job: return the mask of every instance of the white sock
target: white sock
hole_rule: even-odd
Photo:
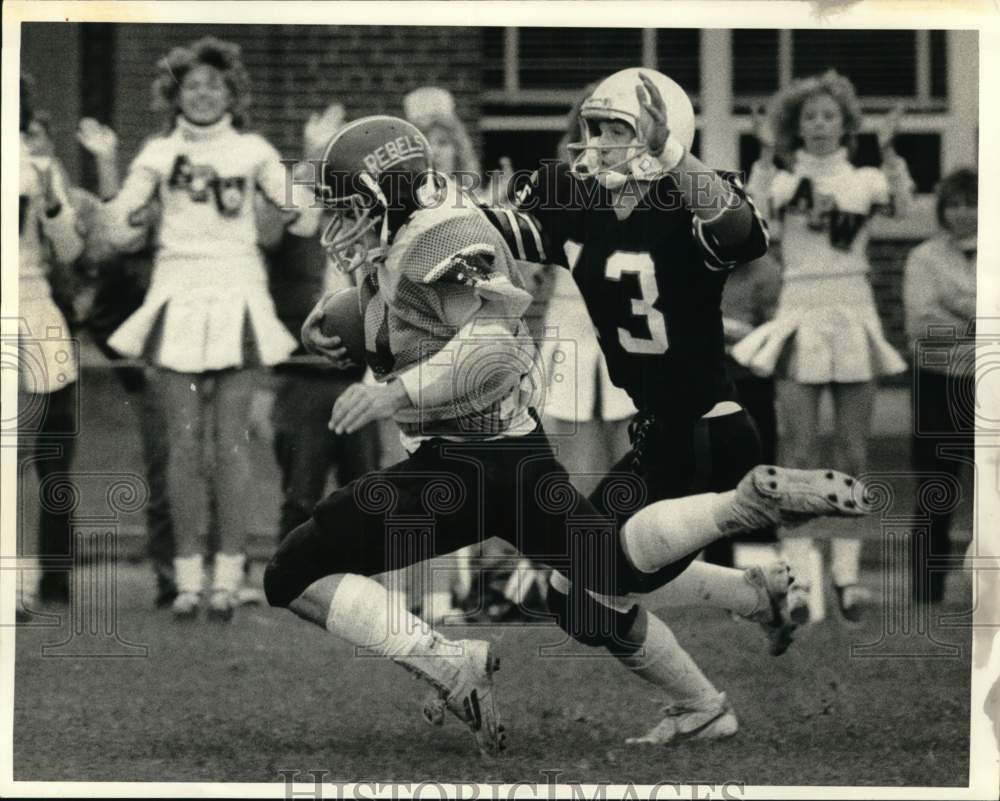
[[[681,574],[664,586],[656,590],[648,599],[648,605],[679,606],[709,606],[734,612],[743,616],[752,615],[758,608],[760,599],[757,591],[746,579],[746,571],[712,564],[696,560]]]
[[[639,613],[646,616],[646,635],[641,648],[636,654],[626,657],[620,657],[620,661],[636,675],[662,690],[672,702],[696,708],[712,703],[718,698],[719,692],[703,673],[691,657],[681,646],[670,629],[662,620],[643,610]]]
[[[452,643],[397,603],[398,596],[390,593],[381,585],[372,579],[356,574],[343,574],[329,604],[325,626],[331,633],[370,653],[390,658],[421,673],[437,685],[448,688],[453,684],[457,669],[454,659],[462,653],[460,644]]]
[[[18,558],[16,571],[17,589],[16,603],[30,608],[37,605],[41,574],[39,562],[37,556],[28,556]]]
[[[186,557],[174,557],[175,580],[178,591],[182,593],[200,593],[202,589],[203,577],[203,563],[201,553]]]
[[[732,505],[732,493],[706,493],[698,495],[656,502],[640,510],[625,523],[621,534],[624,549],[634,567],[643,572],[652,573],[692,553],[699,551],[725,534],[717,521],[725,518],[724,510]]]
[[[233,554],[217,553],[215,559],[213,589],[233,593],[239,589],[243,581],[245,556],[241,553]]]
[[[862,542],[861,539],[836,537],[831,540],[831,573],[834,585],[842,587],[858,583]]]
[[[786,537],[781,540],[782,553],[787,562],[798,585],[807,589],[810,620],[817,623],[825,618],[823,557],[812,538],[806,537]]]

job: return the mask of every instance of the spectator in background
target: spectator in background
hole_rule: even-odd
[[[84,265],[96,287],[83,325],[105,357],[114,360],[122,358],[107,343],[108,338],[141,306],[149,285],[159,212],[158,202],[152,202],[144,210],[133,241],[116,251],[107,246],[107,237],[102,235],[98,199],[91,196],[80,199],[86,242],[83,259]],[[149,493],[146,509],[147,551],[156,581],[155,605],[160,608],[172,604],[177,595],[174,572],[175,542],[166,484],[169,446],[165,419],[160,397],[149,385],[150,368],[125,367],[113,370],[126,393],[138,399],[138,419],[143,461]],[[100,200],[109,201],[119,192],[118,140],[113,130],[90,118],[80,120],[77,140],[95,159]]]
[[[977,277],[978,175],[973,169],[961,169],[944,178],[937,189],[936,210],[940,233],[912,250],[905,265],[903,290],[907,332],[916,360],[914,372],[914,433],[912,443],[913,463],[918,474],[944,473],[955,478],[962,463],[974,464],[975,398],[975,329]],[[918,517],[930,513],[929,540],[914,541],[912,549],[912,593],[915,600],[936,603],[944,598],[945,571],[928,571],[928,559],[949,554],[949,527],[955,505],[951,496],[931,510],[917,508]],[[920,359],[924,349],[934,350],[934,358]],[[925,494],[918,488],[918,499]],[[949,453],[939,452],[946,446]]]
[[[899,110],[882,119],[878,132],[882,168],[854,167],[849,160],[863,119],[853,84],[845,77],[833,71],[799,80],[773,99],[770,120],[754,116],[762,155],[753,167],[748,187],[751,196],[768,211],[772,223],[780,223],[784,283],[775,318],[744,338],[732,351],[734,358],[758,374],[785,378],[779,389],[784,463],[797,469],[816,463],[820,432],[819,409],[823,393],[830,392],[833,401],[834,467],[851,474],[864,473],[877,378],[905,371],[906,364],[884,337],[869,279],[866,252],[870,219],[879,209],[898,216],[906,213],[913,186],[905,163],[892,148]],[[849,621],[860,620],[867,595],[859,579],[861,540],[837,535],[832,538],[831,570],[839,611]],[[785,539],[785,550],[797,579],[820,590],[821,575],[811,575],[808,566],[817,562],[810,537]],[[790,169],[778,169],[774,162],[775,150]],[[821,607],[811,604],[815,618]]]
[[[339,487],[378,467],[378,435],[374,424],[352,434],[336,435],[327,427],[335,401],[346,388],[363,377],[364,367],[337,370],[325,360],[318,364],[293,363],[276,367],[278,380],[272,414],[275,456],[281,470],[283,499],[280,520],[279,539],[309,518],[316,503],[325,493],[328,473],[334,467]],[[279,211],[264,203],[259,213],[268,220],[258,223],[263,235],[273,241],[268,258],[271,290],[279,317],[297,339],[305,319],[322,295],[353,285],[352,278],[332,267],[317,236],[296,236],[286,231]],[[344,108],[334,103],[321,114],[312,114],[304,128],[304,160],[320,160],[328,142],[344,122]],[[305,355],[305,350],[300,345],[294,355]]]
[[[740,402],[754,420],[761,440],[761,461],[765,464],[777,463],[777,423],[775,407],[775,381],[773,376],[757,376],[731,358],[731,348],[755,329],[772,319],[781,289],[781,266],[771,254],[767,255],[733,270],[726,283],[721,304],[728,357],[726,363],[735,384]],[[766,528],[737,537],[720,539],[705,549],[706,561],[729,566],[734,565],[734,552],[740,542],[773,543],[777,542],[777,533],[774,528]],[[767,560],[753,559],[749,564]]]
[[[133,162],[120,193],[108,207],[109,239],[120,248],[134,237],[135,214],[157,197],[162,208],[151,284],[141,307],[108,339],[109,345],[123,355],[146,358],[153,367],[152,382],[163,403],[169,446],[167,485],[178,550],[174,563],[178,594],[171,607],[178,620],[196,617],[201,603],[206,530],[213,494],[219,543],[208,606],[211,619],[230,621],[243,575],[248,516],[246,488],[249,479],[248,420],[259,367],[281,363],[297,344],[277,319],[257,238],[253,197],[258,187],[275,206],[284,205],[288,181],[278,152],[259,135],[243,132],[250,83],[237,46],[208,37],[175,49],[159,62],[152,90],[158,106],[172,117],[168,132],[147,142]],[[318,217],[302,191],[286,221],[304,235],[314,231]],[[207,482],[206,457],[213,465],[213,482]],[[205,431],[213,429],[205,457]]]
[[[435,169],[454,179],[460,176],[466,176],[462,187],[477,189],[481,173],[480,160],[475,151],[470,136],[457,114],[453,97],[449,91],[439,87],[426,86],[413,90],[403,100],[404,117],[421,131],[427,139],[433,154]],[[478,181],[475,186],[469,187],[472,180]]]
[[[72,264],[83,251],[83,241],[76,227],[76,213],[67,193],[62,170],[51,156],[31,155],[26,135],[33,120],[30,81],[22,78],[20,87],[19,226],[18,413],[18,462],[21,472],[32,462],[39,479],[39,538],[40,578],[36,589],[32,580],[23,581],[18,602],[18,617],[23,619],[37,601],[65,604],[69,599],[69,573],[72,550],[69,503],[75,492],[67,475],[72,462],[77,424],[77,401],[78,357],[67,320],[54,301],[50,279],[54,266]]]

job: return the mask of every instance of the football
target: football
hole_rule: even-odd
[[[365,365],[365,348],[364,325],[360,307],[358,288],[351,287],[343,289],[329,296],[323,304],[320,331],[326,337],[338,336],[347,350],[347,356],[351,361],[360,366]]]

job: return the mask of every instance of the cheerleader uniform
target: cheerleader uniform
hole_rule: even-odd
[[[258,246],[253,200],[257,188],[276,206],[285,204],[286,176],[277,151],[259,135],[236,131],[228,114],[215,125],[200,127],[179,118],[172,134],[148,141],[134,161],[123,187],[110,209],[110,236],[123,247],[135,236],[129,219],[156,195],[163,207],[151,283],[143,305],[109,338],[109,345],[124,356],[143,357],[158,367],[188,373],[279,363],[292,353],[297,343],[279,321],[268,288],[266,268]]]
[[[782,228],[783,286],[775,316],[735,345],[731,357],[758,375],[785,378],[804,385],[859,384],[906,370],[906,363],[884,337],[868,276],[869,266],[865,255],[869,237],[868,221],[879,207],[891,207],[893,200],[910,191],[910,181],[903,159],[895,158],[881,169],[855,167],[849,162],[846,149],[821,157],[797,150],[793,172],[779,171],[758,161],[751,175],[750,191],[769,205],[771,219]],[[831,570],[841,612],[850,620],[860,620],[860,600],[866,594],[859,587],[861,540],[835,535],[831,539]],[[822,557],[809,536],[784,538],[782,547],[802,586],[812,586],[809,599],[810,617],[816,622],[824,617]]]
[[[868,277],[869,267],[865,255],[869,234],[867,223],[876,208],[892,202],[887,174],[875,168],[855,168],[848,160],[845,148],[820,158],[798,150],[794,172],[777,171],[767,187],[768,168],[756,164],[750,183],[751,193],[768,202],[772,217],[782,227],[783,287],[775,317],[755,330],[732,349],[733,358],[760,376],[776,375],[806,384],[861,382],[905,371],[906,363],[884,337]],[[910,182],[901,159],[895,181]]]
[[[303,186],[290,182],[276,150],[259,135],[236,131],[228,114],[212,126],[196,126],[179,116],[172,133],[148,141],[135,159],[120,193],[107,209],[108,235],[114,246],[125,249],[135,236],[136,214],[155,197],[162,207],[150,286],[143,303],[112,335],[107,343],[122,355],[143,358],[158,368],[152,377],[162,401],[171,445],[168,461],[168,490],[180,555],[174,561],[178,594],[173,613],[182,618],[196,614],[202,579],[202,553],[191,554],[182,541],[202,536],[209,513],[208,491],[216,493],[215,520],[220,536],[209,615],[229,620],[243,573],[243,549],[247,532],[246,485],[250,472],[245,440],[254,380],[237,372],[242,368],[276,365],[291,355],[297,343],[280,322],[268,289],[267,271],[259,248],[254,199],[258,190],[275,206],[293,205],[301,211],[290,229],[301,235],[311,234],[319,216]],[[207,481],[200,438],[205,424],[214,418],[214,481]]]

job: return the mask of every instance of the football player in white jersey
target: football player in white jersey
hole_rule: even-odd
[[[361,270],[358,299],[364,323],[365,357],[379,383],[354,385],[339,398],[330,417],[333,430],[350,433],[374,420],[392,417],[400,427],[409,458],[340,488],[318,504],[311,519],[287,535],[265,572],[265,591],[272,606],[284,607],[358,647],[358,653],[387,657],[424,678],[437,690],[445,707],[469,726],[482,753],[496,754],[504,745],[492,676],[499,663],[490,643],[472,640],[451,642],[394,604],[386,590],[369,576],[500,535],[532,560],[558,568],[579,587],[607,598],[627,595],[645,584],[636,558],[676,558],[678,553],[640,523],[632,536],[613,525],[594,527],[596,509],[573,488],[538,422],[532,379],[536,348],[521,317],[532,299],[521,283],[514,253],[484,212],[432,171],[427,141],[410,123],[391,117],[367,117],[347,125],[333,137],[325,154],[317,194],[333,215],[322,237],[331,257],[343,270]],[[738,490],[713,496],[706,513],[722,532],[766,520],[834,513],[858,514],[845,505],[850,495],[842,491],[833,502],[796,489],[794,475],[780,475],[776,468],[762,468],[749,474]],[[773,620],[787,587],[787,578],[776,587],[743,583],[749,600],[747,615]],[[322,334],[322,302],[304,328],[306,341],[338,363],[347,355],[339,340]],[[683,698],[704,678],[683,651],[666,646],[670,658],[688,659],[673,670]],[[640,510],[642,494],[627,486],[616,506]],[[718,716],[714,709],[707,720],[688,719],[691,735]]]

